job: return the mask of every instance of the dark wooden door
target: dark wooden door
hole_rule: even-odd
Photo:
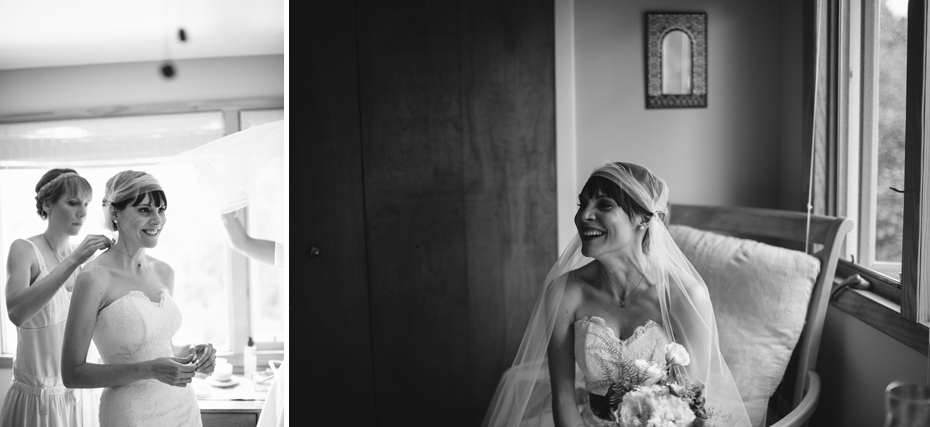
[[[311,56],[320,62],[311,66],[311,110],[319,114],[306,124],[311,160],[307,167],[314,179],[309,195],[310,219],[307,241],[319,247],[319,256],[306,255],[310,281],[300,295],[313,307],[311,345],[316,347],[309,384],[320,398],[308,402],[313,421],[405,425],[479,425],[501,374],[512,362],[542,281],[557,256],[554,95],[554,14],[552,2],[505,1],[445,2],[418,0],[383,2],[361,0],[333,5],[313,21]],[[291,145],[297,144],[296,119],[292,119]]]

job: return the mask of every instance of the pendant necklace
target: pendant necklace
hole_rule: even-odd
[[[63,262],[63,258],[59,255],[56,249],[52,246],[47,238],[47,237],[43,232],[43,237],[56,259],[58,260],[59,264]]]
[[[643,282],[644,276],[643,274],[638,284],[634,290],[623,299],[620,299],[620,304],[621,308],[625,308],[625,302],[629,300],[640,288]]]
[[[109,249],[109,250],[113,250],[126,256],[135,261],[135,259],[130,255],[122,251],[118,250],[111,246]],[[141,268],[142,267],[142,263],[138,261],[137,266]]]

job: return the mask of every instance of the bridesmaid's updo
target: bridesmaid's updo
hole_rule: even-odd
[[[36,196],[35,195],[37,213],[43,220],[47,219],[48,215],[44,208],[44,204],[55,204],[63,195],[80,197],[92,194],[92,188],[86,179],[77,174],[73,169],[61,168],[59,169],[52,169],[45,173],[35,186]]]

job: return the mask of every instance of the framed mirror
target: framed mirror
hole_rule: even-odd
[[[646,108],[705,108],[707,104],[707,18],[706,13],[646,13],[645,18],[646,38]]]

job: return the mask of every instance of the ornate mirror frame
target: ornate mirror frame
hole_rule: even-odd
[[[646,12],[645,17],[646,38],[646,109],[667,108],[707,108],[707,13],[656,13]],[[682,31],[690,37],[692,43],[691,52],[691,94],[662,94],[663,77],[663,55],[662,48],[665,35],[674,30]]]

